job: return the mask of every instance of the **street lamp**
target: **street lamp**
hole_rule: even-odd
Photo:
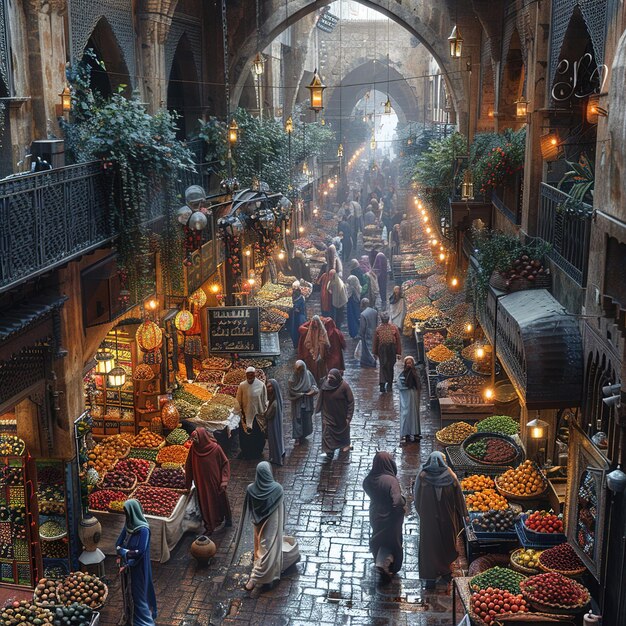
[[[455,24],[450,35],[448,39],[450,50],[450,57],[455,58],[461,58],[462,52],[463,39],[458,28],[456,24]]]
[[[238,132],[239,128],[237,122],[233,117],[229,126],[228,131],[228,139],[230,144],[233,145],[237,143],[238,139]]]
[[[255,76],[259,77],[263,74],[264,70],[264,66],[265,60],[263,55],[258,51],[253,61],[252,70]]]
[[[392,113],[392,104],[388,94],[386,102],[384,104],[384,114],[388,115]]]
[[[516,108],[516,118],[526,118],[528,110],[528,102],[523,95],[515,102]]]
[[[285,124],[285,129],[286,131],[290,136],[293,131],[294,127],[293,124],[293,120],[291,116],[290,115]]]
[[[114,363],[114,357],[112,353],[107,350],[101,350],[96,353],[95,357],[96,363],[96,372],[99,374],[107,374],[113,369]]]
[[[61,99],[61,109],[63,113],[68,113],[71,109],[71,92],[69,86],[65,86],[65,87],[59,95]]]
[[[307,87],[310,92],[310,104],[309,108],[317,113],[323,109],[323,93],[326,88],[321,79],[316,68],[311,82]]]
[[[338,147],[337,156],[339,159],[343,158],[344,154],[344,149],[342,144],[340,143]]]
[[[461,189],[461,195],[463,200],[473,199],[474,195],[474,187],[473,176],[472,172],[469,168],[465,170],[462,184]]]

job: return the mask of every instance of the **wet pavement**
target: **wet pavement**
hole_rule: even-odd
[[[411,486],[420,464],[433,449],[438,421],[422,398],[422,441],[401,446],[399,441],[398,392],[380,394],[378,388],[378,370],[361,370],[353,357],[356,341],[348,338],[345,378],[353,388],[356,404],[352,427],[353,450],[325,464],[321,456],[321,425],[319,415],[314,420],[314,431],[307,444],[294,448],[291,438],[291,420],[289,402],[285,407],[283,428],[287,447],[284,467],[273,467],[275,476],[285,489],[286,533],[298,538],[302,560],[284,575],[277,587],[252,598],[243,588],[251,568],[252,528],[245,529],[246,544],[240,558],[231,565],[233,554],[232,540],[242,506],[245,487],[253,479],[256,461],[231,460],[232,475],[228,491],[234,515],[235,527],[213,533],[212,537],[219,550],[209,566],[199,566],[190,555],[189,549],[194,535],[185,535],[166,564],[152,563],[158,603],[157,625],[203,626],[223,624],[276,626],[365,624],[379,626],[389,625],[446,626],[452,624],[450,591],[445,585],[426,591],[418,573],[418,520],[412,505]],[[397,463],[399,479],[408,504],[404,527],[404,563],[400,574],[387,586],[378,585],[368,544],[369,533],[368,500],[361,487],[376,450],[392,451]],[[101,617],[101,626],[116,625],[120,615],[121,599],[113,558],[107,558],[107,573],[110,579],[109,599]],[[295,358],[291,341],[286,333],[281,333],[281,361],[267,373],[277,379],[285,391]],[[415,354],[415,343],[404,337],[405,354]],[[456,572],[466,564],[462,556],[455,565]]]

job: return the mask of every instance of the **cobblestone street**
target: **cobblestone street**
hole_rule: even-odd
[[[314,420],[315,429],[307,444],[294,448],[291,439],[291,418],[288,402],[285,407],[284,432],[288,446],[283,468],[273,466],[275,477],[285,488],[286,532],[297,537],[303,559],[284,576],[276,588],[253,599],[243,588],[251,568],[252,528],[243,530],[247,544],[239,561],[232,564],[234,527],[213,534],[219,551],[208,567],[198,566],[188,551],[194,535],[187,534],[173,552],[170,561],[164,564],[153,563],[159,613],[157,623],[161,625],[255,624],[264,625],[344,624],[442,626],[451,624],[451,596],[444,584],[427,592],[419,578],[417,563],[418,520],[412,505],[411,486],[421,462],[432,451],[437,424],[429,412],[426,400],[422,399],[422,431],[425,436],[420,444],[399,445],[398,392],[380,394],[378,390],[378,370],[361,370],[353,357],[356,341],[348,338],[345,378],[353,388],[356,404],[352,427],[353,450],[325,464],[321,457],[321,427],[319,415]],[[369,470],[374,453],[379,449],[391,451],[397,462],[400,481],[409,505],[404,527],[405,561],[399,576],[388,586],[378,587],[369,545],[368,500],[362,489],[362,482]],[[236,526],[242,507],[245,487],[253,479],[256,462],[233,459],[229,494]],[[101,618],[102,626],[116,624],[122,604],[113,559],[109,557],[107,573],[111,580],[109,599]],[[294,357],[291,341],[286,333],[281,335],[282,356],[279,364],[268,372],[286,388]],[[414,353],[414,345],[405,339],[405,354]]]

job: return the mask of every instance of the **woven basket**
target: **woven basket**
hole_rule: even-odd
[[[586,567],[583,567],[576,570],[560,570],[547,567],[540,562],[539,563],[539,568],[544,572],[553,572],[561,574],[568,577],[573,578],[581,576],[586,571]]]
[[[496,477],[495,482],[496,488],[499,493],[508,499],[516,500],[521,501],[525,501],[534,500],[540,497],[544,494],[548,487],[547,481],[543,478],[543,484],[544,486],[542,490],[529,495],[519,495],[509,492],[501,487],[498,483],[498,477]]]
[[[523,548],[519,548],[513,552],[510,557],[509,564],[512,569],[520,573],[524,574],[528,576],[532,576],[538,574],[540,570],[532,568],[528,568],[518,564],[513,560],[513,556],[523,550]]]
[[[568,619],[569,615],[540,613],[532,612],[534,613],[510,613],[498,615],[492,624],[492,626],[503,626],[510,623],[519,622],[523,624],[534,623],[540,624],[551,623],[559,624],[561,626],[575,626],[573,622]],[[506,622],[501,621],[506,619]]]
[[[523,277],[519,277],[513,280],[509,280],[502,276],[495,270],[489,280],[489,284],[496,289],[507,292],[514,292],[532,289],[550,289],[552,284],[551,274],[541,274],[536,277],[534,281],[530,281]]]
[[[119,491],[123,493],[129,493],[133,491],[136,487],[138,483],[136,476],[133,484],[129,488],[125,488],[109,486],[104,486],[105,479],[108,472],[106,472],[102,478],[97,484],[97,489],[109,489],[115,491]]]

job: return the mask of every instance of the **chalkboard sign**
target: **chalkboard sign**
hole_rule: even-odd
[[[208,314],[208,342],[209,352],[233,353],[260,352],[259,307],[243,307],[231,306],[224,307],[207,308]]]

